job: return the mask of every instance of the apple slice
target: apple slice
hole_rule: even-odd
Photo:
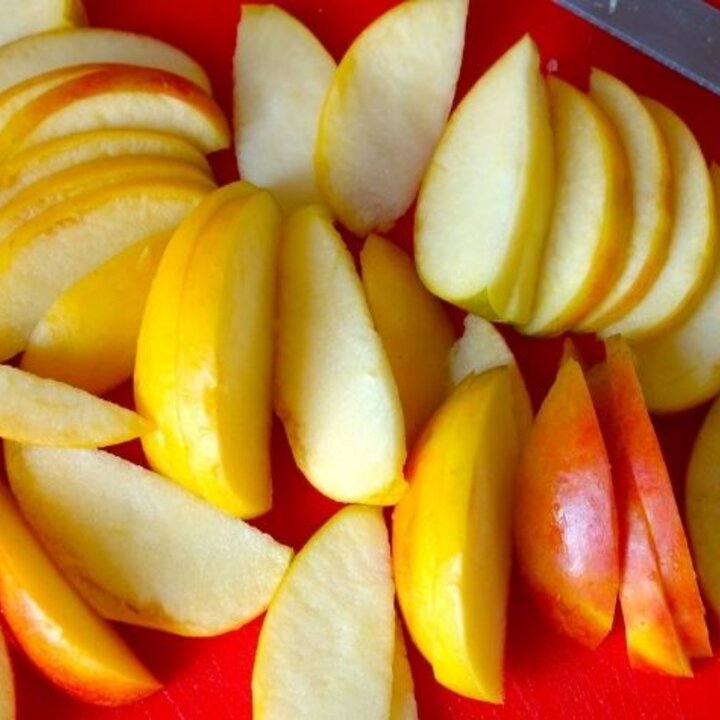
[[[137,404],[143,414],[154,421],[157,429],[142,440],[150,465],[230,514],[247,518],[265,513],[272,505],[270,454],[273,330],[277,260],[281,218],[273,198],[267,191],[256,191],[243,182],[221,192],[226,201],[210,213],[202,205],[172,237],[149,295],[139,341],[135,381]],[[219,201],[210,196],[203,205],[215,208]],[[209,218],[197,227],[197,217],[205,215]]]
[[[0,92],[33,77],[65,67],[95,63],[113,63],[158,68],[181,76],[209,92],[210,84],[206,74],[201,66],[180,50],[155,38],[118,30],[89,28],[71,28],[62,30],[31,35],[0,47]]]
[[[632,218],[627,166],[622,146],[615,130],[605,115],[589,97],[557,78],[549,78],[549,85],[557,164],[557,183],[555,203],[549,233],[540,267],[537,295],[531,318],[522,328],[523,332],[536,335],[550,335],[562,332],[569,328],[600,302],[617,275],[625,257],[625,251]]]
[[[4,633],[0,632],[0,720],[15,720],[16,715],[15,708],[15,697],[14,678],[10,658],[3,634]]]
[[[697,141],[685,123],[669,109],[657,102],[646,99],[645,104],[660,128],[667,144],[674,181],[672,202],[674,217],[666,262],[647,293],[637,305],[616,322],[599,330],[604,337],[620,334],[635,342],[659,335],[682,322],[691,312],[698,298],[710,279],[716,260],[716,224],[713,188],[707,165]]]
[[[356,506],[342,509],[316,533],[297,556],[269,609],[261,631],[252,679],[253,717],[257,720],[339,718],[346,720],[385,720],[390,717],[395,617],[390,553],[387,531],[380,509]]]
[[[390,714],[388,720],[417,720],[418,716],[417,704],[415,699],[414,686],[411,670],[407,655],[403,634],[398,620],[396,622],[395,641],[393,663],[392,669],[393,673]]]
[[[72,695],[85,701],[103,705],[119,705],[136,701],[158,690],[160,685],[141,664],[112,628],[88,608],[51,562],[22,519],[4,484],[0,484],[0,525],[3,529],[0,539],[0,603],[5,621],[19,644],[30,659],[48,679]]]
[[[416,213],[415,250],[419,273],[426,286],[436,295],[477,314],[515,322],[527,322],[535,294],[538,264],[551,210],[554,184],[553,143],[544,81],[540,73],[538,49],[528,35],[502,56],[468,93],[452,115],[423,180]]]
[[[372,504],[394,504],[404,492],[403,466],[406,453],[402,407],[388,358],[373,324],[361,283],[354,266],[353,259],[333,225],[329,213],[320,206],[311,206],[295,213],[287,223],[280,255],[278,336],[277,341],[275,407],[284,424],[296,463],[311,483],[324,494],[340,502],[360,502]]]
[[[620,273],[604,297],[575,327],[581,331],[593,331],[597,328],[606,326],[626,313],[640,301],[658,275],[667,256],[670,237],[672,202],[670,164],[667,147],[660,130],[652,115],[634,92],[618,79],[594,68],[591,75],[590,86],[591,97],[609,117],[618,131],[629,163],[633,212],[632,229],[629,238],[626,257]]]
[[[0,46],[15,40],[39,33],[86,24],[87,19],[81,0],[6,0],[3,9],[3,22],[0,28]]]
[[[440,408],[415,446],[408,470],[410,487],[394,512],[393,537],[394,570],[400,607],[414,642],[433,667],[437,682],[462,695],[498,704],[503,698],[503,664],[507,602],[511,557],[513,488],[519,450],[517,422],[514,415],[510,376],[506,368],[468,377]]]
[[[442,304],[427,291],[419,280],[412,260],[399,248],[378,235],[372,235],[366,240],[360,255],[363,284],[374,323],[386,350],[397,386],[403,410],[407,443],[411,443],[447,395],[448,359],[455,337],[453,326]]]
[[[328,92],[320,121],[316,152],[316,165],[319,184],[326,199],[343,224],[359,236],[372,231],[387,229],[408,210],[414,199],[427,165],[443,130],[452,105],[463,54],[468,0],[417,0],[401,3],[384,13],[357,37],[341,61]]]
[[[270,190],[287,213],[304,205],[319,202],[321,198],[315,175],[314,153],[320,115],[326,95],[336,69],[336,63],[318,40],[304,25],[282,9],[273,5],[244,4],[242,8],[234,60],[234,89],[235,145],[239,170],[244,179]]]
[[[135,363],[136,349],[142,317],[150,287],[169,239],[169,234],[160,234],[139,241],[76,282],[60,294],[33,331],[21,359],[21,367],[40,376],[56,379],[98,395],[103,395],[132,376]]]
[[[12,489],[23,511],[57,565],[91,606],[106,618],[191,636],[215,635],[237,628],[262,613],[267,607],[290,562],[292,550],[245,523],[225,515],[168,480],[107,452],[37,447],[6,443],[6,460]]]
[[[0,246],[0,307],[6,309],[0,315],[0,358],[8,359],[23,349],[35,327],[61,292],[127,247],[148,236],[172,230],[206,193],[207,183],[151,182],[128,181],[99,189],[56,206],[14,231]]]
[[[166,132],[182,137],[207,154],[229,146],[229,129],[221,109],[206,92],[181,76],[157,69],[122,66],[112,66],[71,80],[46,92],[18,110],[0,131],[0,159],[22,150],[67,134],[112,128],[133,128]]]

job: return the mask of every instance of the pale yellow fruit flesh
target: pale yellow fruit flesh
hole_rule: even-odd
[[[86,25],[86,16],[81,0],[5,0],[3,7],[3,21],[0,27],[0,45],[38,33],[58,30],[69,27]]]
[[[278,340],[276,360],[276,410],[283,421],[296,463],[311,483],[325,495],[342,502],[365,502],[371,504],[394,504],[406,489],[402,468],[406,455],[402,407],[389,360],[373,324],[364,293],[351,256],[333,225],[328,212],[319,206],[312,206],[295,213],[287,223],[280,253]]]
[[[554,191],[553,146],[545,83],[540,73],[538,49],[528,35],[495,63],[470,91],[452,115],[422,182],[415,222],[415,252],[419,273],[426,286],[435,294],[470,311],[511,322],[527,322],[535,295],[539,259],[546,233]]]
[[[391,706],[389,720],[417,720],[418,716],[417,704],[415,698],[414,685],[403,634],[399,622],[396,622],[395,643],[393,661],[393,673]]]
[[[234,93],[235,145],[239,170],[242,178],[271,191],[285,212],[291,212],[304,205],[319,202],[321,198],[315,176],[314,155],[319,119],[326,94],[336,69],[336,63],[313,34],[302,23],[277,6],[245,4],[242,8],[234,60]]]
[[[261,631],[252,679],[254,717],[258,720],[341,718],[345,720],[386,720],[390,714],[395,620],[389,541],[381,511],[376,508],[353,506],[341,510],[313,536],[296,558],[269,609]],[[322,682],[322,692],[318,692],[318,682]]]
[[[10,484],[25,514],[55,562],[90,605],[107,618],[190,636],[215,635],[239,627],[265,611],[289,564],[293,551],[247,524],[224,514],[168,480],[106,452],[87,450],[68,450],[5,444]]]
[[[0,720],[14,720],[15,716],[15,699],[14,678],[10,658],[3,634],[0,631]]]
[[[382,15],[359,35],[341,61],[327,95],[319,126],[316,151],[317,176],[324,197],[343,224],[358,235],[389,228],[411,205],[435,146],[444,128],[454,96],[463,52],[468,0],[417,0],[400,4]]]

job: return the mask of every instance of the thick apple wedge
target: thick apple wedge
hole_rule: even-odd
[[[590,93],[592,98],[608,116],[619,133],[629,164],[633,210],[632,227],[628,242],[625,260],[619,275],[601,300],[576,326],[577,331],[590,331],[606,326],[626,313],[640,301],[658,275],[667,256],[670,237],[672,208],[670,163],[664,138],[652,115],[637,95],[625,84],[607,73],[594,69],[591,74]]]
[[[316,533],[296,557],[270,606],[261,631],[252,679],[253,717],[257,720],[316,720],[320,718],[341,718],[345,720],[385,720],[390,716],[395,618],[390,552],[387,531],[380,509],[360,506],[342,509]]]
[[[208,191],[207,183],[149,182],[130,181],[99,189],[55,206],[11,233],[0,246],[0,331],[0,358],[8,359],[23,349],[35,327],[58,296],[68,287],[129,246],[148,236],[171,231]]]
[[[5,621],[24,652],[47,678],[70,694],[87,702],[104,705],[120,705],[138,700],[155,692],[160,686],[108,624],[102,620],[87,606],[54,566],[26,525],[3,483],[0,487],[0,525],[3,529],[0,539],[0,603]]]
[[[645,99],[646,106],[661,129],[668,148],[673,181],[672,194],[673,220],[667,258],[660,272],[640,302],[617,321],[598,330],[604,338],[619,334],[634,342],[658,336],[682,322],[691,312],[700,294],[709,281],[713,271],[717,254],[715,205],[713,187],[707,165],[699,145],[690,130],[681,119],[666,107],[654,101]]]
[[[516,555],[522,573],[536,601],[553,626],[566,635],[591,648],[597,647],[612,629],[619,584],[618,527],[610,466],[601,431],[581,366],[572,358],[565,358],[556,379],[539,411],[528,440],[524,445],[517,477],[514,524]]]
[[[234,92],[235,146],[240,173],[243,178],[271,191],[284,211],[291,212],[306,204],[319,202],[321,198],[315,175],[314,156],[320,115],[325,98],[336,69],[336,63],[318,40],[304,25],[282,9],[273,5],[245,4],[242,8],[234,60]]]
[[[389,720],[417,720],[418,716],[417,704],[415,698],[414,685],[403,634],[398,620],[396,623],[395,642],[392,673],[393,673],[391,705]]]
[[[86,15],[81,0],[6,0],[3,6],[3,21],[0,27],[0,46],[16,40],[39,33],[58,30],[69,27],[82,26],[86,24]]]
[[[6,158],[19,151],[68,134],[115,128],[126,128],[166,132],[183,138],[207,154],[227,147],[230,142],[228,125],[220,108],[206,92],[183,77],[160,69],[125,66],[110,66],[104,69],[70,80],[44,93],[18,110],[0,131],[0,158]]]
[[[442,133],[452,105],[463,54],[468,0],[418,0],[399,4],[382,15],[359,35],[341,61],[327,95],[320,121],[316,151],[317,176],[323,195],[342,223],[358,235],[389,228],[412,204],[433,151]]]
[[[93,609],[106,618],[190,636],[216,635],[237,628],[262,613],[267,607],[290,562],[292,550],[240,520],[228,516],[159,475],[103,451],[63,449],[6,443],[5,454],[11,487],[24,514],[57,565]]]
[[[523,332],[536,335],[553,335],[567,330],[600,302],[617,275],[624,260],[632,218],[627,162],[619,137],[607,117],[590,98],[556,77],[548,80],[555,140],[557,187],[549,233],[540,263],[537,296],[529,322],[522,327]]]
[[[455,338],[453,326],[442,304],[427,291],[419,280],[412,259],[398,247],[378,235],[372,235],[366,240],[360,255],[362,280],[371,314],[388,356],[397,386],[404,415],[406,439],[409,446],[427,421],[444,399],[447,392],[448,360]]]
[[[393,513],[393,559],[399,603],[412,638],[433,668],[437,681],[459,694],[489,702],[502,703],[506,612],[511,559],[513,490],[519,450],[517,422],[514,413],[510,375],[504,368],[467,378],[436,413],[415,447],[408,469],[410,488]]]
[[[135,364],[136,350],[142,317],[150,287],[169,239],[169,234],[161,234],[139,241],[105,263],[60,294],[31,334],[21,360],[21,367],[37,375],[62,381],[98,395],[103,395],[132,376]]]
[[[14,677],[10,658],[3,634],[4,633],[0,632],[0,720],[15,720],[15,698]],[[402,720],[402,716],[397,719]]]
[[[201,66],[180,50],[155,38],[118,30],[89,28],[72,28],[51,32],[47,32],[29,36],[0,47],[0,92],[33,77],[65,67],[95,63],[112,63],[157,68],[182,76],[209,92],[210,84],[206,74]]]
[[[528,321],[537,283],[537,268],[551,210],[554,189],[553,144],[545,85],[540,73],[538,49],[528,35],[494,64],[469,92],[452,115],[423,180],[416,215],[415,253],[420,276],[432,293],[466,309],[489,318],[497,317],[510,322]]]
[[[404,492],[403,466],[406,454],[403,414],[398,391],[386,352],[374,327],[362,286],[350,254],[334,227],[329,213],[321,206],[311,206],[295,213],[287,223],[280,255],[278,338],[277,342],[275,407],[284,424],[296,463],[311,483],[324,494],[340,502],[361,502],[371,504],[394,504]]]

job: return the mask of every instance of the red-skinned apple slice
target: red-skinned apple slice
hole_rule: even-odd
[[[14,679],[11,662],[9,654],[2,631],[0,629],[0,720],[14,720],[15,716],[15,696]]]

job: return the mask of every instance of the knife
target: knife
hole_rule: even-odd
[[[554,0],[557,4],[598,26],[632,46],[720,96],[720,11],[701,0]]]

